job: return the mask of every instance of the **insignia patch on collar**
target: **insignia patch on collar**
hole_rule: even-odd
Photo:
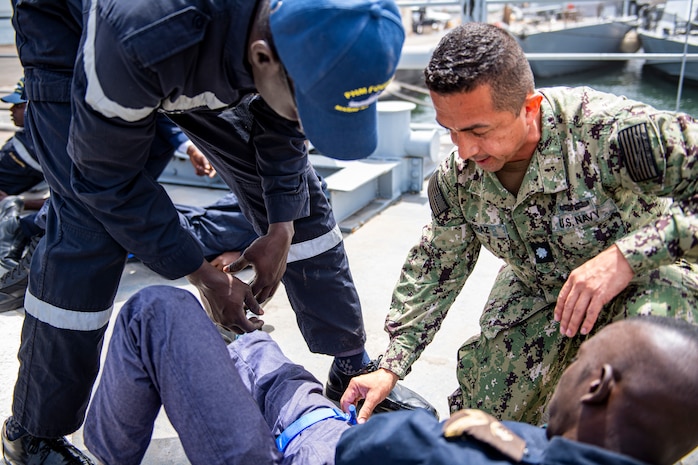
[[[554,261],[552,251],[550,246],[548,242],[538,242],[530,244],[535,256],[535,260],[537,264],[545,263],[549,263]]]
[[[456,440],[463,437],[470,437],[482,443],[487,444],[508,458],[516,462],[520,462],[526,453],[526,442],[496,419],[483,411],[471,409],[464,409],[452,414],[442,427],[442,435],[449,440]]]
[[[438,172],[435,172],[430,178],[428,185],[428,197],[430,204],[431,209],[435,217],[438,217],[442,214],[447,211],[449,207],[443,194],[439,186],[438,187],[437,176]]]
[[[659,178],[660,173],[653,155],[649,136],[647,130],[647,123],[642,123],[620,131],[618,137],[622,158],[632,180],[638,182]]]

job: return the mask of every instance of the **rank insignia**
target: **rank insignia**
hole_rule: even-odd
[[[536,262],[538,264],[545,263],[549,263],[554,261],[550,245],[546,242],[537,242],[535,243],[531,243],[531,247],[534,253]]]
[[[490,415],[482,411],[471,409],[466,409],[454,412],[442,427],[443,436],[448,440],[453,441],[465,438],[472,438],[479,442],[490,446],[515,462],[521,462],[527,453],[527,445],[524,439],[517,435],[503,424]]]

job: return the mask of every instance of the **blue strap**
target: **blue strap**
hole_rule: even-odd
[[[356,424],[356,408],[351,404],[349,413],[345,413],[338,409],[327,407],[317,409],[302,416],[295,421],[284,430],[276,439],[276,444],[279,451],[284,452],[289,443],[299,434],[307,428],[321,421],[328,419],[336,419],[343,420],[352,425]]]

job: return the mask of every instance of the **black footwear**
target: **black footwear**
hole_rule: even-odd
[[[28,280],[32,257],[42,236],[33,236],[19,262],[8,272],[0,278],[0,312],[4,312],[17,309],[23,306],[25,293],[28,285]]]
[[[404,410],[414,410],[418,408],[422,408],[427,410],[438,419],[439,415],[435,408],[421,396],[408,388],[398,383],[386,398],[374,409],[374,413]],[[325,396],[332,401],[339,402],[352,377],[372,372],[377,370],[381,357],[368,363],[361,371],[352,375],[347,374],[338,369],[334,363],[332,364],[325,387]]]
[[[6,217],[18,217],[24,207],[24,203],[22,199],[16,196],[6,196],[0,203],[0,221]]]
[[[14,196],[10,196],[4,198],[0,203],[0,259],[6,258],[10,252],[16,253],[16,249],[25,238],[19,225],[19,216],[25,203],[19,198]],[[3,270],[0,270],[0,274],[2,274]],[[6,264],[5,268],[9,267]]]
[[[16,263],[20,260],[30,242],[30,238],[25,235],[20,228],[18,232],[15,236],[9,247],[9,249],[4,259],[2,260],[7,260],[12,261]]]
[[[9,272],[17,266],[26,248],[29,243],[29,239],[22,233],[21,229],[18,229],[16,235],[8,242],[3,242],[0,246],[0,253],[5,253],[4,257],[0,259],[0,277],[4,277]],[[4,224],[6,225],[14,221],[8,219],[0,222],[0,228]],[[20,221],[16,220],[18,226],[19,222]]]
[[[0,278],[2,277],[18,265],[18,261],[12,259],[7,257],[0,259]]]
[[[7,433],[7,420],[2,429],[2,452],[5,465],[94,465],[94,463],[78,449],[63,438],[51,439],[36,438],[26,433],[13,441],[9,440]]]

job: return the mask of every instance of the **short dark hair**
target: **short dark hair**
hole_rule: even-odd
[[[275,46],[270,23],[270,16],[272,12],[271,7],[270,0],[261,0],[257,6],[256,17],[252,19],[253,24],[256,19],[256,24],[260,34],[270,47],[271,51],[276,59],[279,59],[278,53]]]
[[[434,52],[424,72],[426,85],[429,90],[441,94],[469,92],[484,84],[490,85],[494,108],[499,111],[509,111],[518,114],[527,96],[534,91],[534,80],[530,65],[523,51],[514,37],[501,28],[490,24],[469,22],[454,28],[442,38]]]
[[[644,316],[635,316],[627,319],[631,321],[636,321],[640,323],[654,325],[654,326],[678,333],[698,346],[698,325],[690,323],[682,319],[662,316],[650,315]]]

